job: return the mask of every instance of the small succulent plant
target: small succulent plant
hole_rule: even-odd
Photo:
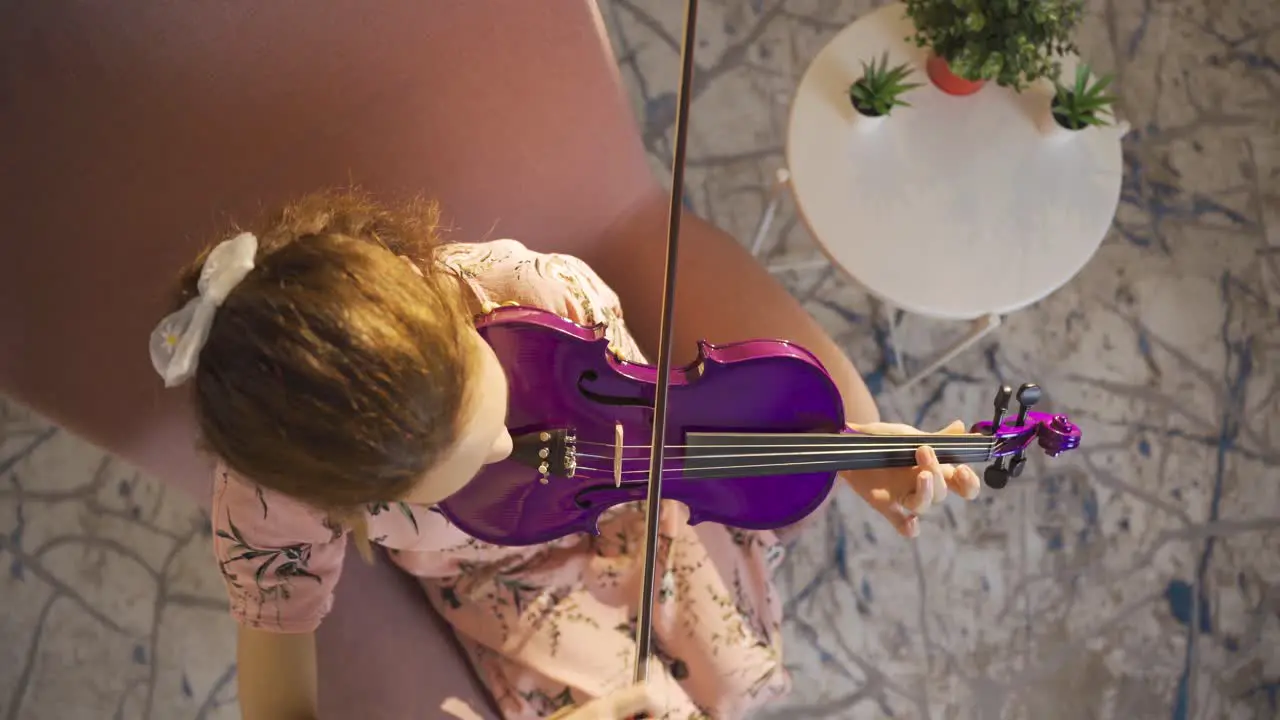
[[[894,107],[907,107],[911,106],[900,97],[907,91],[920,86],[920,83],[906,82],[912,71],[906,62],[891,68],[888,65],[888,52],[881,56],[878,63],[874,58],[870,64],[863,62],[863,75],[849,87],[850,99],[856,110],[864,115],[875,117],[888,115]]]
[[[1107,124],[1102,115],[1113,115],[1112,106],[1116,99],[1114,95],[1104,94],[1114,78],[1110,75],[1103,75],[1092,81],[1089,65],[1082,63],[1077,66],[1073,83],[1068,86],[1055,78],[1055,93],[1052,103],[1051,111],[1058,124],[1070,130],[1080,130],[1090,126],[1101,126]]]

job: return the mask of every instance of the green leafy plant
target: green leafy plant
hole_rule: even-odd
[[[865,115],[874,117],[888,115],[894,107],[910,107],[909,103],[901,99],[902,94],[913,88],[919,87],[920,83],[905,82],[912,70],[906,62],[892,68],[888,68],[888,52],[881,56],[878,64],[874,58],[870,64],[863,62],[863,75],[849,87],[850,98],[856,110]]]
[[[1074,81],[1071,85],[1066,85],[1055,79],[1055,92],[1051,109],[1055,120],[1063,127],[1074,130],[1079,130],[1089,126],[1099,126],[1107,124],[1102,115],[1113,115],[1112,106],[1117,99],[1114,95],[1104,94],[1114,78],[1110,75],[1104,75],[1095,80],[1091,80],[1091,72],[1088,65],[1082,63],[1077,66]]]
[[[1072,36],[1083,14],[1083,0],[906,0],[906,11],[917,31],[909,38],[921,47],[927,47],[947,62],[952,73],[970,81],[993,81],[1002,86],[1020,90],[1039,78],[1055,78],[1060,72],[1059,55],[1077,52]]]

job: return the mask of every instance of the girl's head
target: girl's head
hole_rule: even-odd
[[[344,512],[368,503],[404,500],[433,504],[457,490],[485,464],[507,455],[511,441],[505,430],[506,381],[495,355],[476,333],[458,281],[434,264],[437,211],[432,204],[416,203],[395,210],[379,207],[355,192],[311,195],[287,207],[236,239],[247,270],[216,307],[211,306],[206,251],[182,274],[174,308],[184,321],[199,315],[201,303],[212,318],[204,344],[194,343],[193,403],[205,447],[243,477],[329,511]],[[174,348],[201,323],[165,320],[152,343]],[[201,296],[201,271],[205,271],[205,301],[191,302]]]

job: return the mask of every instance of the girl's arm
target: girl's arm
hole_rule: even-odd
[[[239,700],[243,720],[313,720],[317,718],[316,647],[314,633],[276,633],[254,629],[241,625],[238,634],[237,667]]]
[[[688,211],[682,216],[673,340],[673,367],[693,360],[698,339],[721,343],[760,338],[785,339],[801,345],[819,357],[843,394],[847,422],[863,424],[880,421],[879,411],[859,372],[833,340],[774,277],[731,236]],[[656,361],[660,325],[669,198],[658,188],[599,240],[575,249],[619,295],[628,325],[652,361]]]

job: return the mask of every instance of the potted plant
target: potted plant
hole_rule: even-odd
[[[906,11],[915,28],[915,33],[907,39],[932,50],[926,66],[929,77],[940,90],[955,95],[967,95],[977,91],[987,80],[1018,91],[1039,78],[1058,76],[1060,55],[1077,52],[1071,37],[1083,14],[1083,0],[906,0]]]
[[[863,75],[849,87],[849,99],[855,110],[866,120],[880,120],[889,115],[894,107],[907,107],[911,105],[900,97],[907,91],[920,86],[920,83],[905,82],[912,70],[906,62],[892,68],[888,67],[888,55],[886,51],[879,60],[879,65],[874,58],[870,64],[863,62]]]
[[[1103,115],[1111,115],[1114,119],[1113,105],[1117,97],[1105,93],[1114,78],[1108,74],[1092,79],[1091,69],[1086,63],[1080,63],[1076,69],[1074,80],[1071,85],[1064,85],[1058,78],[1054,80],[1055,92],[1044,120],[1044,127],[1050,134],[1059,133],[1066,135],[1094,126],[1100,126],[1108,124]]]

